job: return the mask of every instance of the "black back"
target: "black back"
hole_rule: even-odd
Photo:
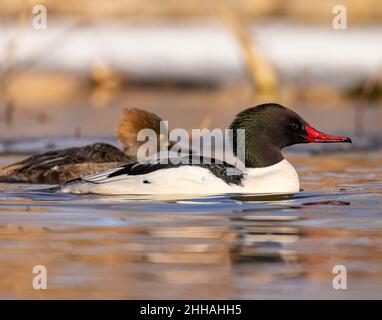
[[[171,159],[167,159],[166,163],[165,163],[159,159],[154,161],[139,162],[125,165],[120,169],[108,175],[108,178],[116,177],[122,175],[130,175],[130,176],[147,174],[159,170],[174,168],[186,165],[193,166],[197,166],[208,169],[217,177],[229,184],[235,184],[240,185],[244,174],[241,170],[226,162],[212,158],[201,157],[193,155]]]

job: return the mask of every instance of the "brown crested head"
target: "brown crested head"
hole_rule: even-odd
[[[123,149],[126,154],[130,156],[136,157],[137,151],[140,146],[145,142],[137,141],[137,136],[140,131],[144,129],[150,129],[154,130],[158,138],[157,142],[159,147],[160,131],[160,124],[161,118],[155,114],[144,110],[131,107],[132,108],[125,108],[116,128],[116,134],[123,146]]]

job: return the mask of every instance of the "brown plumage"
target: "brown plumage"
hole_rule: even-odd
[[[97,143],[89,145],[52,151],[32,156],[19,162],[7,166],[1,169],[0,174],[0,181],[5,182],[21,182],[34,183],[57,184],[61,183],[87,175],[114,168],[118,166],[136,161],[136,153],[139,147],[144,142],[137,142],[137,134],[141,129],[148,128],[153,129],[159,138],[159,131],[161,118],[154,114],[146,111],[134,108],[123,109],[123,114],[117,128],[116,132],[119,139],[123,145],[123,151],[114,146],[104,143]]]
[[[156,132],[158,139],[157,144],[159,147],[160,131],[160,121],[163,121],[160,117],[153,113],[134,108],[129,108],[123,110],[122,116],[119,121],[118,125],[116,129],[116,134],[123,146],[123,150],[126,154],[136,158],[137,151],[140,146],[146,142],[137,142],[137,133],[141,130],[146,128],[154,130]]]

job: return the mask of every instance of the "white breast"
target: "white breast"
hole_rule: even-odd
[[[196,166],[184,166],[154,171],[148,174],[131,176],[125,175],[109,178],[110,171],[96,175],[85,177],[83,181],[75,181],[63,186],[61,191],[68,193],[132,194],[201,194],[244,193],[294,193],[298,192],[300,188],[299,179],[294,167],[285,159],[276,164],[265,168],[249,168],[245,170],[245,175],[242,181],[242,185],[228,184],[221,179],[212,174],[208,169]]]
[[[300,184],[298,175],[295,168],[285,159],[274,165],[263,168],[247,168],[247,176],[243,184],[243,192],[254,193],[295,193],[300,191]]]

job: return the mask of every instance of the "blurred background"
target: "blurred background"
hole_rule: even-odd
[[[2,0],[0,7],[0,130],[2,152],[20,148],[52,148],[66,144],[83,144],[85,138],[114,137],[114,128],[123,108],[133,106],[155,112],[170,123],[171,128],[226,127],[234,115],[243,109],[264,102],[277,102],[287,105],[298,112],[319,129],[350,134],[367,140],[368,147],[377,145],[382,119],[381,97],[382,89],[382,3],[378,0],[345,0],[340,3],[346,8],[347,20],[346,30],[333,28],[334,9],[338,1],[288,0],[218,0],[212,1],[192,0],[70,0],[64,1]],[[37,4],[45,6],[47,15],[46,29],[33,28],[33,21],[40,13],[33,10]],[[37,144],[20,145],[20,141],[36,138],[49,139]],[[61,142],[54,137],[66,137]]]
[[[142,197],[103,197],[66,195],[42,190],[40,186],[1,183],[0,206],[0,275],[0,299],[25,298],[129,298],[139,299],[227,298],[380,298],[382,290],[382,155],[382,4],[380,0],[222,0],[68,0],[62,1],[0,0],[0,165],[8,164],[28,154],[98,141],[117,143],[115,128],[124,108],[132,106],[154,112],[169,122],[170,128],[225,128],[239,111],[259,103],[278,102],[295,110],[319,130],[352,137],[354,144],[316,145],[301,145],[289,151],[288,158],[298,170],[304,192],[286,197],[219,196],[210,198],[171,200]],[[349,290],[334,290],[332,267],[338,264],[346,265],[349,273]],[[34,265],[45,265],[49,271],[48,290],[34,290],[31,285]],[[338,23],[338,3],[344,6],[347,16],[345,29],[332,27]],[[34,11],[36,4],[46,7],[46,28],[35,28],[44,25],[40,11]],[[327,154],[329,146],[341,151],[355,151]]]

